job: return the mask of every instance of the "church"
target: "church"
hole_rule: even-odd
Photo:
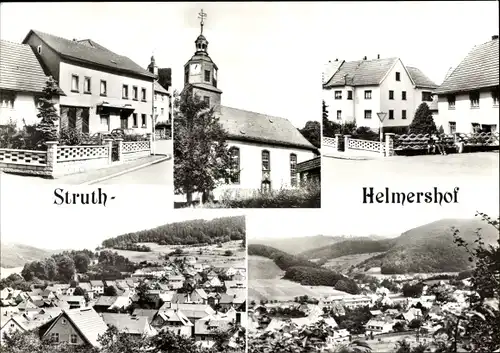
[[[319,156],[318,149],[309,142],[290,121],[284,118],[243,110],[222,105],[222,91],[218,86],[218,67],[208,54],[208,40],[203,34],[204,19],[206,15],[202,10],[200,14],[201,24],[201,32],[195,41],[195,53],[187,62],[184,67],[184,84],[183,93],[187,90],[197,95],[212,107],[219,118],[219,122],[228,134],[227,144],[231,153],[232,165],[234,177],[228,184],[221,185],[214,190],[213,195],[216,199],[228,191],[241,193],[251,193],[257,190],[267,191],[285,188],[298,187],[300,183],[297,165],[303,162],[315,159]],[[193,201],[198,197],[193,194]]]

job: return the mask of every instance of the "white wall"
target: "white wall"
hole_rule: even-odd
[[[167,94],[159,92],[155,92],[155,99],[154,104],[155,110],[156,122],[167,122],[169,119],[170,102],[170,98]],[[162,108],[163,110],[163,115],[162,112]]]
[[[449,122],[451,121],[456,123],[456,132],[463,133],[469,133],[473,132],[472,123],[486,124],[490,125],[491,124],[497,126],[496,131],[498,131],[499,117],[499,109],[498,105],[494,106],[491,92],[485,91],[480,93],[479,108],[471,108],[469,97],[468,93],[456,95],[455,109],[449,109],[447,95],[439,96],[438,103],[438,115],[435,116],[437,126],[442,125],[445,133],[449,133]]]
[[[122,106],[129,103],[135,109],[133,113],[137,113],[138,127],[133,130],[138,133],[143,133],[152,132],[152,96],[153,82],[146,79],[135,78],[92,69],[64,62],[60,63],[60,78],[59,85],[67,96],[61,97],[60,104],[64,105],[82,107],[90,107],[89,116],[89,125],[90,133],[107,130],[106,126],[100,124],[100,116],[96,114],[96,105],[105,101],[112,105]],[[71,84],[73,74],[79,75],[79,93],[71,92]],[[116,128],[120,128],[120,116],[114,115],[110,117],[110,125],[109,130]],[[84,77],[91,77],[91,94],[84,93]],[[107,86],[107,97],[100,96],[100,81],[105,79]],[[129,99],[122,99],[122,84],[128,85]],[[133,100],[133,86],[138,86],[138,100]],[[146,102],[141,101],[141,88],[146,88]],[[141,114],[146,114],[146,128],[142,128],[141,123]],[[131,114],[128,120],[128,127],[133,128],[133,118]]]
[[[0,101],[0,124],[7,124],[10,118],[17,123],[18,128],[22,128],[24,126],[23,119],[27,125],[35,124],[40,122],[40,120],[37,116],[38,110],[35,104],[35,95],[32,93],[20,92],[15,93],[15,98],[13,107],[3,107]],[[59,99],[56,96],[53,101],[56,102],[56,109],[60,110],[57,103]]]
[[[380,111],[380,102],[381,92],[379,87],[375,86],[368,86],[364,87],[357,87],[354,94],[355,104],[355,110],[356,122],[358,127],[364,126],[365,127],[369,127],[374,130],[378,130],[380,125],[378,117],[376,113]],[[365,110],[372,110],[372,119],[365,119]],[[372,93],[371,99],[365,99],[365,91],[369,91],[370,89]]]
[[[384,121],[384,126],[408,126],[411,122],[414,116],[416,99],[415,95],[417,94],[411,79],[401,61],[397,59],[397,61],[381,84],[380,87],[380,108],[382,112],[386,112],[387,115]],[[394,120],[389,119],[389,110],[394,110]],[[389,90],[394,91],[394,99],[390,101],[389,96]],[[400,72],[400,81],[396,81],[396,72]],[[402,100],[402,92],[406,90],[406,100]],[[406,109],[406,119],[402,119],[402,111]]]

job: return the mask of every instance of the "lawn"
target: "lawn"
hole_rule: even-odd
[[[148,261],[151,262],[158,261],[160,255],[164,255],[172,252],[179,248],[183,250],[183,254],[179,257],[189,256],[193,256],[197,258],[197,262],[203,264],[209,264],[218,267],[246,267],[245,255],[246,255],[245,249],[241,247],[241,241],[232,241],[221,244],[220,248],[216,245],[191,246],[171,245],[159,245],[155,243],[138,243],[149,246],[152,252],[142,252],[123,250],[108,249],[128,258],[134,262]],[[233,256],[224,256],[227,249],[233,252]]]

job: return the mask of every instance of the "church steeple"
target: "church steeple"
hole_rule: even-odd
[[[208,42],[203,33],[205,22],[207,15],[202,9],[198,15],[199,20],[200,18],[200,33],[195,42],[196,51],[189,61],[184,65],[184,80],[185,88],[191,87],[196,94],[197,94],[211,105],[220,105],[220,96],[222,92],[221,90],[217,88],[217,76],[218,70],[217,66],[212,60],[207,52]]]

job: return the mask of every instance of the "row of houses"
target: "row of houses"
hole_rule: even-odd
[[[132,276],[119,280],[97,280],[68,284],[55,283],[43,288],[32,287],[30,291],[23,291],[5,287],[0,293],[2,302],[0,334],[3,340],[4,333],[37,329],[41,339],[47,339],[57,343],[84,344],[98,347],[97,337],[105,332],[108,327],[115,326],[119,331],[134,335],[154,335],[163,330],[169,330],[177,334],[194,338],[201,346],[212,347],[217,330],[226,330],[237,324],[246,324],[246,269],[237,267],[221,268],[204,267],[198,272],[196,264],[170,262],[164,266],[143,268]]]
[[[365,126],[377,131],[380,125],[377,113],[382,112],[386,114],[383,126],[396,128],[409,126],[419,105],[425,101],[432,112],[437,128],[442,127],[445,133],[494,132],[498,131],[499,57],[498,35],[494,35],[488,42],[475,46],[456,68],[452,68],[447,72],[444,80],[440,85],[435,83],[418,68],[404,65],[399,57],[370,59],[365,57],[361,60],[354,61],[336,60],[327,64],[323,76],[323,88],[324,100],[328,108],[330,120],[340,123],[356,121],[357,126]]]
[[[154,126],[171,126],[172,113],[171,68],[158,68],[153,56],[147,66],[143,68],[127,57],[113,52],[91,39],[70,40],[36,30],[30,30],[21,44],[0,40],[0,60],[2,64],[0,68],[0,126],[13,121],[20,127],[37,123],[38,103],[49,76],[53,77],[57,83],[59,93],[54,98],[60,119],[60,126],[74,129],[86,133],[107,132],[117,128],[126,129],[138,134],[152,133]]]

